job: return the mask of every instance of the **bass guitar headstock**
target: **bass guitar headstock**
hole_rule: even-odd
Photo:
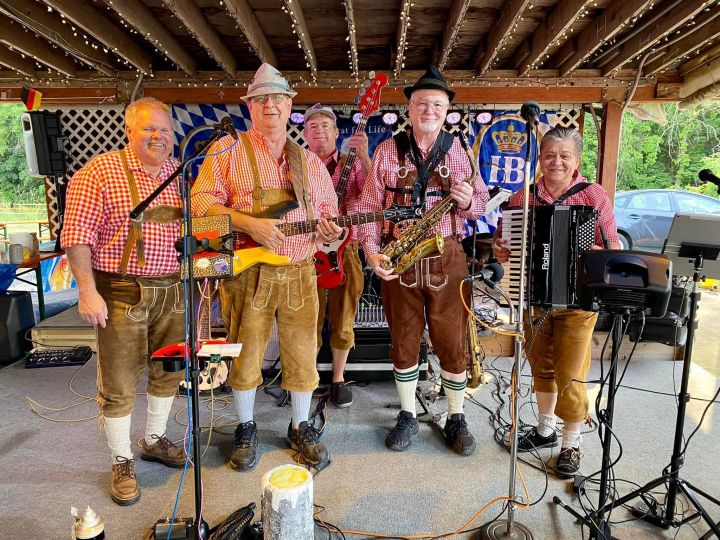
[[[369,75],[373,78],[369,82],[369,84],[363,83],[362,91],[362,95],[358,104],[359,111],[366,117],[370,116],[374,112],[378,110],[380,103],[380,97],[382,88],[388,84],[388,79],[387,75],[382,73],[375,75],[372,71]]]

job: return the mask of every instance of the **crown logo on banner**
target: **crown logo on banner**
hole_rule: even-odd
[[[492,133],[492,138],[501,153],[520,153],[523,145],[524,145],[528,137],[523,133],[514,131],[514,125],[510,123],[507,131],[496,131]]]

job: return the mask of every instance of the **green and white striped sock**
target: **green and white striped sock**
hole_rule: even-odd
[[[463,381],[458,381],[450,380],[441,375],[441,381],[447,398],[448,406],[448,416],[464,412],[464,400],[467,381],[466,375],[463,372]]]
[[[403,369],[394,368],[393,372],[400,401],[401,410],[411,412],[416,417],[415,396],[419,374],[419,366],[417,363],[414,367]]]

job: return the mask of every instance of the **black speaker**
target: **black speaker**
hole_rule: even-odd
[[[0,362],[7,362],[14,361],[24,356],[25,352],[30,349],[31,341],[25,338],[26,334],[35,324],[31,293],[27,291],[1,291],[0,296]]]
[[[66,159],[60,112],[38,111],[32,111],[21,115],[24,142],[29,174],[33,176],[60,176],[66,174]]]

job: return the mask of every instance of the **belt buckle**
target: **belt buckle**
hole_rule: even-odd
[[[261,200],[264,198],[265,194],[265,190],[259,187],[256,187],[253,191],[253,198],[257,200]]]

